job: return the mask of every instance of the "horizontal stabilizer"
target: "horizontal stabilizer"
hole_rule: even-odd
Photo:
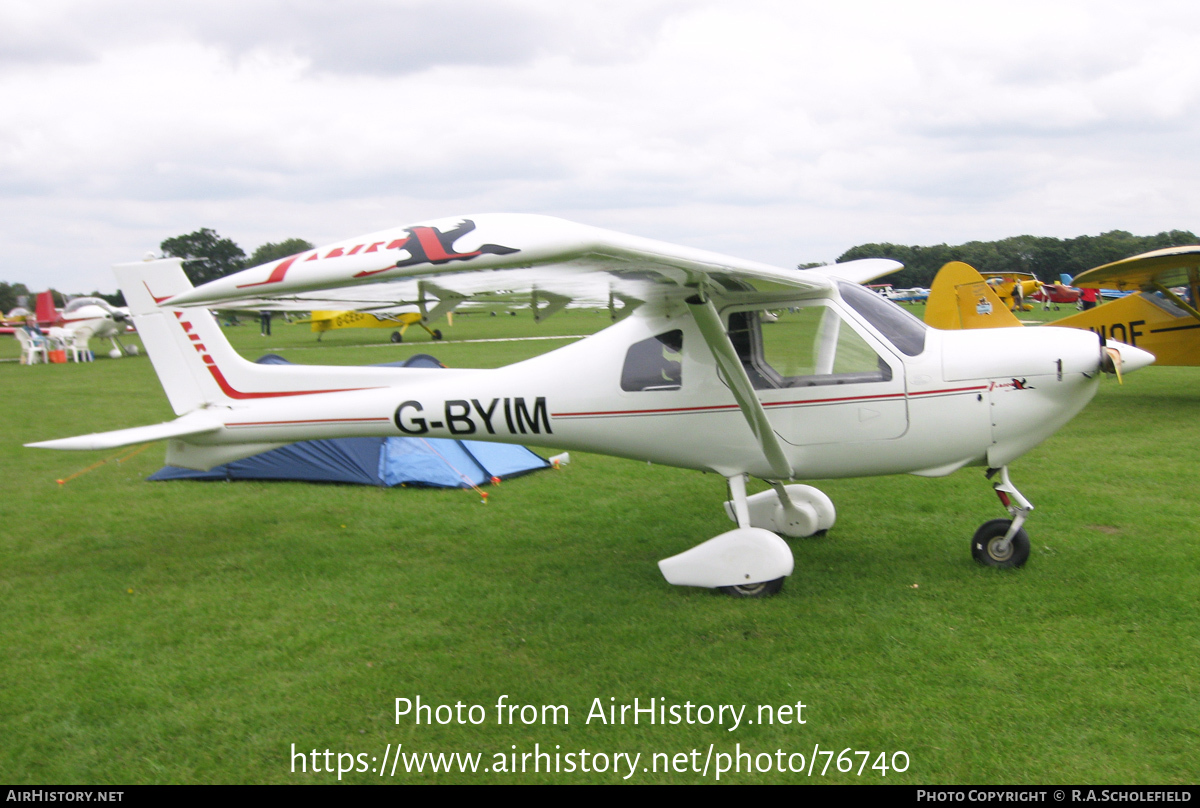
[[[26,444],[27,447],[66,450],[102,450],[172,438],[178,438],[218,431],[223,424],[213,416],[202,412],[196,412],[170,422],[159,424]]]

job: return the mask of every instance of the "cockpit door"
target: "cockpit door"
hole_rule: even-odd
[[[874,336],[829,300],[811,300],[785,308],[730,308],[726,313],[730,337],[777,434],[787,443],[798,446],[881,440],[901,437],[908,429],[908,416],[903,362],[892,348]]]

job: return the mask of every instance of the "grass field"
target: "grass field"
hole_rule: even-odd
[[[163,421],[172,416],[147,359],[104,360],[87,365],[25,367],[2,362],[5,481],[0,506],[0,780],[15,783],[336,783],[337,773],[311,772],[315,748],[319,766],[371,768],[387,753],[482,753],[478,772],[404,772],[350,771],[342,782],[621,782],[630,767],[616,753],[641,754],[628,782],[712,782],[720,755],[753,754],[721,782],[1056,783],[1196,783],[1200,754],[1200,509],[1196,496],[1200,426],[1200,368],[1147,368],[1118,385],[1109,379],[1079,418],[1013,466],[1013,479],[1037,507],[1028,524],[1034,551],[1024,570],[982,569],[970,559],[968,540],[979,523],[1004,514],[978,468],[936,480],[908,476],[818,482],[838,506],[838,522],[826,538],[792,541],[798,569],[778,598],[743,601],[664,583],[654,563],[727,529],[720,477],[574,452],[569,466],[503,483],[483,507],[473,492],[270,483],[146,483],[162,462],[162,445],[58,483],[107,455],[24,450],[23,442]],[[330,332],[319,346],[305,328],[276,322],[274,337],[260,338],[256,324],[226,330],[240,352],[253,359],[270,349],[303,363],[367,364],[429,351],[451,366],[497,366],[555,347],[563,341],[468,342],[473,339],[586,334],[607,324],[601,313],[565,312],[536,327],[525,318],[461,316],[436,346],[414,328],[403,345],[380,345],[388,331]],[[741,725],[587,723],[590,707],[633,702],[747,705]],[[423,703],[482,705],[482,724],[396,722],[395,699],[420,697]],[[570,724],[549,724],[497,723],[495,705],[500,696],[517,705],[566,705]],[[803,723],[758,723],[758,706],[803,703]],[[497,759],[536,751],[542,772],[496,773]],[[747,762],[799,766],[817,749],[814,773],[745,772]],[[544,772],[582,749],[596,771]],[[836,755],[846,748],[854,770],[838,773]],[[16,357],[15,340],[1,340],[0,358]],[[907,771],[871,769],[880,759],[903,766]]]

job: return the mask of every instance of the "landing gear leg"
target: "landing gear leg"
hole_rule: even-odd
[[[1001,568],[1016,568],[1024,565],[1030,554],[1031,544],[1023,525],[1034,506],[1020,493],[1010,480],[1007,465],[997,469],[989,469],[987,475],[990,480],[999,472],[1000,479],[992,484],[1002,504],[1010,513],[1012,520],[998,519],[984,523],[976,532],[972,539],[972,555],[976,561],[986,566]]]
[[[751,527],[747,495],[746,491],[747,475],[742,474],[727,478],[728,485],[731,498],[730,502],[734,520],[739,528]]]
[[[784,578],[793,571],[794,561],[790,548],[778,535],[764,528],[752,526],[750,508],[746,494],[746,475],[739,474],[728,477],[731,500],[727,507],[738,526],[689,550],[658,562],[660,569],[668,582],[677,585],[717,588],[733,597],[761,597],[780,592]]]

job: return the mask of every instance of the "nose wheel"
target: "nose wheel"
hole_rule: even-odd
[[[985,523],[977,530],[972,539],[972,556],[978,562],[986,566],[1001,568],[1014,568],[1022,566],[1027,560],[1030,554],[1031,545],[1027,532],[1018,528],[1012,536],[1007,537],[1014,520],[996,519]]]
[[[1010,481],[1007,465],[998,469],[989,469],[987,475],[990,480],[999,472],[1000,478],[992,484],[1002,504],[1011,515],[1012,519],[997,519],[986,522],[976,532],[971,541],[971,550],[973,558],[982,565],[998,568],[1018,568],[1025,564],[1030,554],[1031,547],[1030,538],[1022,526],[1034,506],[1021,494]]]

